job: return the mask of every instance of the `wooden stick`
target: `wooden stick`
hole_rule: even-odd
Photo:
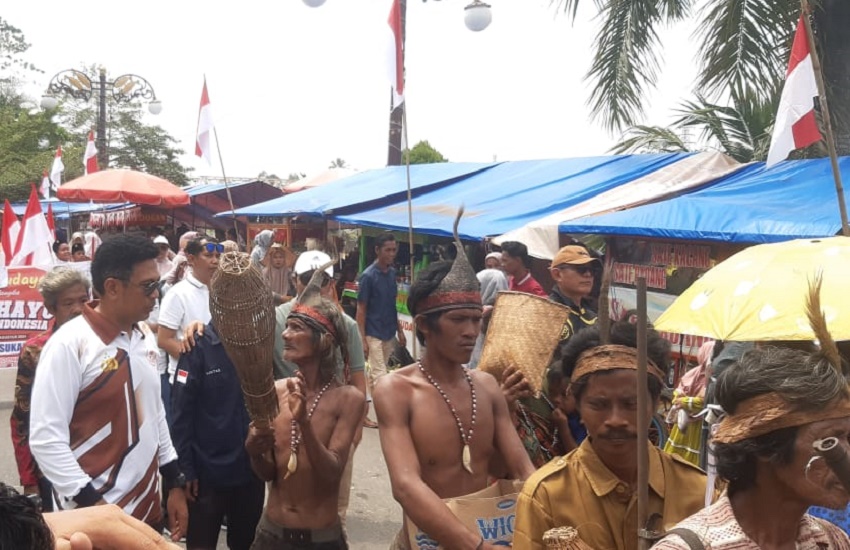
[[[410,268],[409,277],[409,286],[413,284],[415,263],[414,254],[413,208],[412,201],[412,195],[410,169],[410,151],[407,132],[407,125],[406,114],[407,110],[406,105],[402,111],[402,123],[403,141],[406,146],[407,152],[405,161],[407,194],[408,217],[409,259]],[[417,344],[415,324],[414,319],[412,343],[413,357],[416,358],[416,351]],[[404,155],[404,149],[401,154]]]
[[[805,25],[815,78],[817,86],[825,133],[825,139],[829,154],[834,178],[842,226],[842,235],[850,237],[850,232],[841,175],[838,161],[827,98],[820,61],[815,42],[809,17],[810,13],[808,0],[801,0],[802,8],[802,18]]]
[[[648,392],[647,369],[647,286],[645,277],[640,277],[636,279],[637,302],[637,342],[638,358],[637,381],[637,470],[637,516],[639,550],[649,550],[651,542],[645,535],[648,513],[649,443],[648,437],[649,427],[649,419],[645,414],[650,405]]]

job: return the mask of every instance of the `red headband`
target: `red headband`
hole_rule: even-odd
[[[333,323],[326,317],[317,310],[309,306],[300,304],[296,304],[292,309],[291,315],[305,317],[316,322],[335,339],[337,339],[337,335]]]

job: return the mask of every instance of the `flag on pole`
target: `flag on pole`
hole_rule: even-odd
[[[50,186],[50,182],[47,170],[45,169],[43,172],[43,176],[41,184],[39,190],[40,193],[45,199],[49,199]]]
[[[83,164],[84,162],[84,174],[86,175],[94,173],[98,171],[97,155],[98,151],[95,145],[94,137],[94,133],[90,130],[84,155]]]
[[[793,42],[785,83],[782,91],[766,166],[771,166],[786,158],[791,151],[808,146],[822,139],[815,116],[814,105],[814,97],[818,96],[817,86],[805,23],[801,14]]]
[[[51,169],[50,174],[51,187],[53,191],[57,191],[61,183],[62,172],[64,171],[64,164],[62,160],[62,148],[60,144],[57,148]]]
[[[0,246],[1,244],[4,257],[4,265],[8,266],[15,254],[17,245],[18,237],[20,229],[20,223],[12,208],[10,202],[6,198],[4,206],[4,211],[2,229],[2,233],[0,236]]]
[[[205,77],[200,104],[198,122],[196,134],[196,142],[195,155],[202,158],[211,167],[213,157],[210,145],[210,134],[214,127],[213,117]]]
[[[46,217],[47,224],[51,235],[52,241],[56,241],[55,222],[54,217],[52,209],[52,205],[48,202]]]
[[[403,45],[402,18],[400,0],[392,0],[392,4],[388,21],[392,35],[388,63],[389,76],[392,88],[392,109],[397,108],[404,100],[404,58]]]
[[[31,185],[31,192],[17,242],[17,251],[10,264],[11,266],[30,265],[41,266],[53,264],[51,233],[44,215],[36,192],[35,185]]]

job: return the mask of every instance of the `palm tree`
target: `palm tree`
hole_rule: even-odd
[[[677,111],[680,115],[669,128],[637,125],[627,129],[624,137],[611,151],[617,154],[636,152],[685,152],[707,148],[717,149],[740,162],[764,160],[768,152],[773,121],[777,108],[778,94],[765,101],[743,94],[733,94],[733,103],[731,107],[714,104],[699,94],[695,100],[684,102]],[[695,147],[683,136],[692,130],[697,130],[702,147]]]
[[[330,169],[341,168],[347,168],[347,164],[346,161],[340,158],[335,158],[330,164],[328,168]]]
[[[593,85],[589,101],[592,113],[607,129],[615,131],[634,125],[643,113],[647,91],[657,84],[660,46],[657,28],[697,17],[700,70],[696,87],[706,97],[716,99],[725,94],[738,94],[738,98],[754,98],[760,103],[771,102],[776,89],[784,80],[792,37],[800,12],[800,0],[596,0],[602,23],[594,45],[594,56],[587,77]],[[840,152],[850,155],[850,32],[850,3],[845,0],[810,0],[814,7],[815,38],[822,56],[829,100],[834,106],[833,120]],[[551,0],[558,8],[574,18],[580,0]]]

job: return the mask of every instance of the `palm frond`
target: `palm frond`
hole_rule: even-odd
[[[575,20],[579,3],[579,0],[550,0],[550,6],[554,6],[557,11],[561,11],[568,15],[573,22]]]
[[[593,117],[600,118],[604,127],[610,130],[616,130],[632,124],[637,115],[642,114],[646,88],[654,86],[657,81],[658,59],[658,38],[654,27],[661,21],[655,0],[608,0],[600,13],[603,23],[594,45],[595,55],[587,76],[594,84],[589,101]]]
[[[642,153],[662,153],[689,152],[690,150],[682,137],[674,129],[657,126],[635,125],[625,131],[623,137],[610,151],[615,154]]]
[[[700,14],[701,21],[697,33],[701,37],[700,56],[702,62],[699,84],[705,95],[713,95],[729,87],[764,92],[784,76],[790,50],[791,40],[800,9],[799,0],[714,0],[706,3]]]

